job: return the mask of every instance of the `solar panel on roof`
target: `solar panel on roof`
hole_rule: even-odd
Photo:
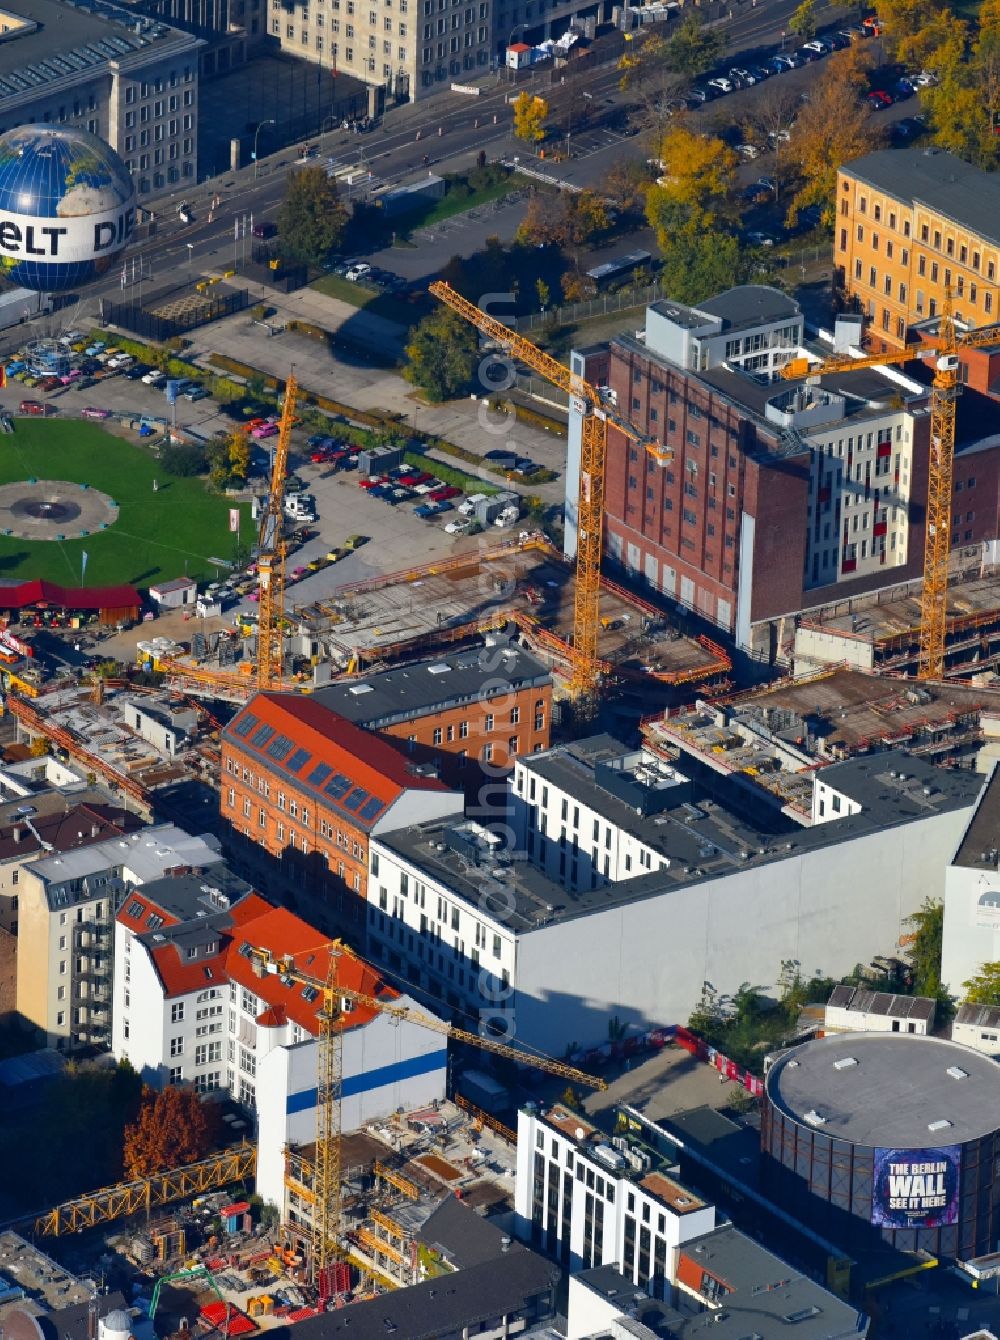
[[[241,738],[245,738],[258,724],[258,718],[251,713],[247,713],[236,724],[233,729],[233,734]]]
[[[355,788],[346,798],[343,802],[344,808],[352,811],[357,810],[360,805],[368,798],[368,792],[362,788]]]
[[[266,751],[268,755],[278,762],[282,761],[293,748],[293,741],[284,735],[279,734],[271,743],[268,747]]]
[[[292,755],[286,765],[287,769],[292,772],[296,772],[300,770],[311,757],[310,751],[299,747]]]
[[[320,787],[333,770],[329,765],[321,763],[316,765],[309,774],[306,779],[307,784],[317,787]]]
[[[262,748],[267,741],[274,735],[274,728],[267,725],[261,725],[254,733],[250,740],[250,744],[256,748]]]
[[[324,789],[327,794],[331,795],[334,799],[338,799],[345,795],[351,787],[349,779],[340,774],[335,774],[333,778],[329,781]]]
[[[372,797],[367,800],[362,808],[358,813],[358,817],[365,821],[370,821],[374,819],[383,807],[383,802],[377,798]]]

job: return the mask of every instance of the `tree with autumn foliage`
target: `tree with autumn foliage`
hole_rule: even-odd
[[[606,203],[601,196],[589,189],[576,193],[566,192],[536,195],[531,201],[517,233],[518,241],[537,246],[552,245],[572,248],[582,246],[598,240],[611,230],[611,217]]]
[[[533,96],[525,92],[521,92],[513,103],[514,129],[515,136],[529,143],[538,143],[544,139],[546,132],[545,123],[549,114],[549,106],[546,100],[538,95]]]
[[[837,172],[839,167],[879,147],[883,141],[883,132],[865,99],[872,59],[862,47],[854,47],[834,53],[826,62],[826,68],[811,91],[810,96],[797,120],[785,156],[798,176],[799,185],[788,210],[789,224],[794,225],[801,210],[810,205],[819,206],[825,223],[832,223]]]
[[[218,1108],[215,1104],[204,1102],[195,1090],[171,1085],[160,1091],[144,1086],[136,1120],[125,1127],[123,1153],[125,1178],[129,1180],[147,1177],[197,1161],[207,1156],[216,1144],[219,1130]]]
[[[921,90],[921,99],[938,145],[985,170],[1000,168],[1000,138],[993,134],[992,117],[1000,108],[1000,0],[985,0],[980,10],[978,30],[973,38],[967,25],[948,11],[939,12],[920,39],[912,39],[913,61],[936,72],[938,84]]]
[[[708,135],[702,135],[680,124],[670,127],[661,138],[655,152],[662,174],[646,192],[646,218],[655,230],[662,250],[670,243],[664,229],[676,227],[678,209],[683,211],[687,225],[695,229],[710,228],[729,213],[738,162],[737,156],[721,139]]]

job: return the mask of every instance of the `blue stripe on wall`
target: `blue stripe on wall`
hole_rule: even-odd
[[[359,1074],[345,1077],[341,1086],[341,1099],[348,1098],[440,1069],[444,1069],[447,1064],[447,1049],[443,1048],[437,1051],[418,1056]],[[316,1108],[317,1088],[312,1088],[289,1095],[286,1101],[286,1116]]]

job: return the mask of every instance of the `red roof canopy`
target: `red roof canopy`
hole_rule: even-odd
[[[96,610],[130,608],[138,608],[143,603],[140,594],[133,586],[125,584],[105,587],[65,587],[40,579],[0,587],[0,609],[19,609],[42,603],[73,610]]]

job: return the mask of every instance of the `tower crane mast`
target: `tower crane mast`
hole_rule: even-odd
[[[284,608],[285,566],[286,545],[284,537],[284,491],[291,432],[293,427],[297,385],[294,372],[290,372],[286,382],[278,438],[273,460],[267,503],[259,525],[257,567],[259,590],[256,678],[257,689],[266,690],[281,682],[283,668],[282,645],[282,627]]]
[[[277,975],[318,991],[323,999],[319,1017],[317,1068],[317,1129],[315,1171],[316,1207],[313,1226],[312,1266],[314,1275],[323,1270],[338,1256],[343,1225],[342,1210],[341,1092],[343,1045],[342,1003],[348,1000],[399,1021],[418,1024],[455,1041],[466,1043],[551,1074],[595,1089],[607,1089],[607,1084],[567,1063],[540,1054],[526,1052],[490,1037],[455,1027],[410,1005],[397,1005],[339,984],[336,967],[343,950],[339,941],[324,946],[329,954],[329,967],[324,979],[298,968],[290,955],[276,956],[267,948],[251,947],[249,955],[256,976]]]
[[[573,625],[573,662],[571,693],[579,699],[592,699],[597,690],[599,673],[598,645],[600,581],[603,529],[605,481],[609,422],[628,438],[643,445],[660,467],[673,459],[673,451],[631,424],[598,389],[532,343],[461,296],[444,281],[431,283],[430,292],[481,332],[509,351],[510,355],[566,393],[582,416],[582,429]]]
[[[784,378],[818,377],[825,374],[880,366],[904,364],[925,354],[933,359],[927,512],[921,597],[917,678],[929,680],[941,679],[944,675],[947,622],[948,565],[951,539],[953,480],[956,427],[956,403],[960,390],[960,350],[1000,344],[1000,324],[959,333],[953,316],[950,294],[946,295],[936,340],[924,345],[912,346],[900,354],[873,354],[855,358],[839,355],[815,364],[803,359],[792,360],[781,370]]]

